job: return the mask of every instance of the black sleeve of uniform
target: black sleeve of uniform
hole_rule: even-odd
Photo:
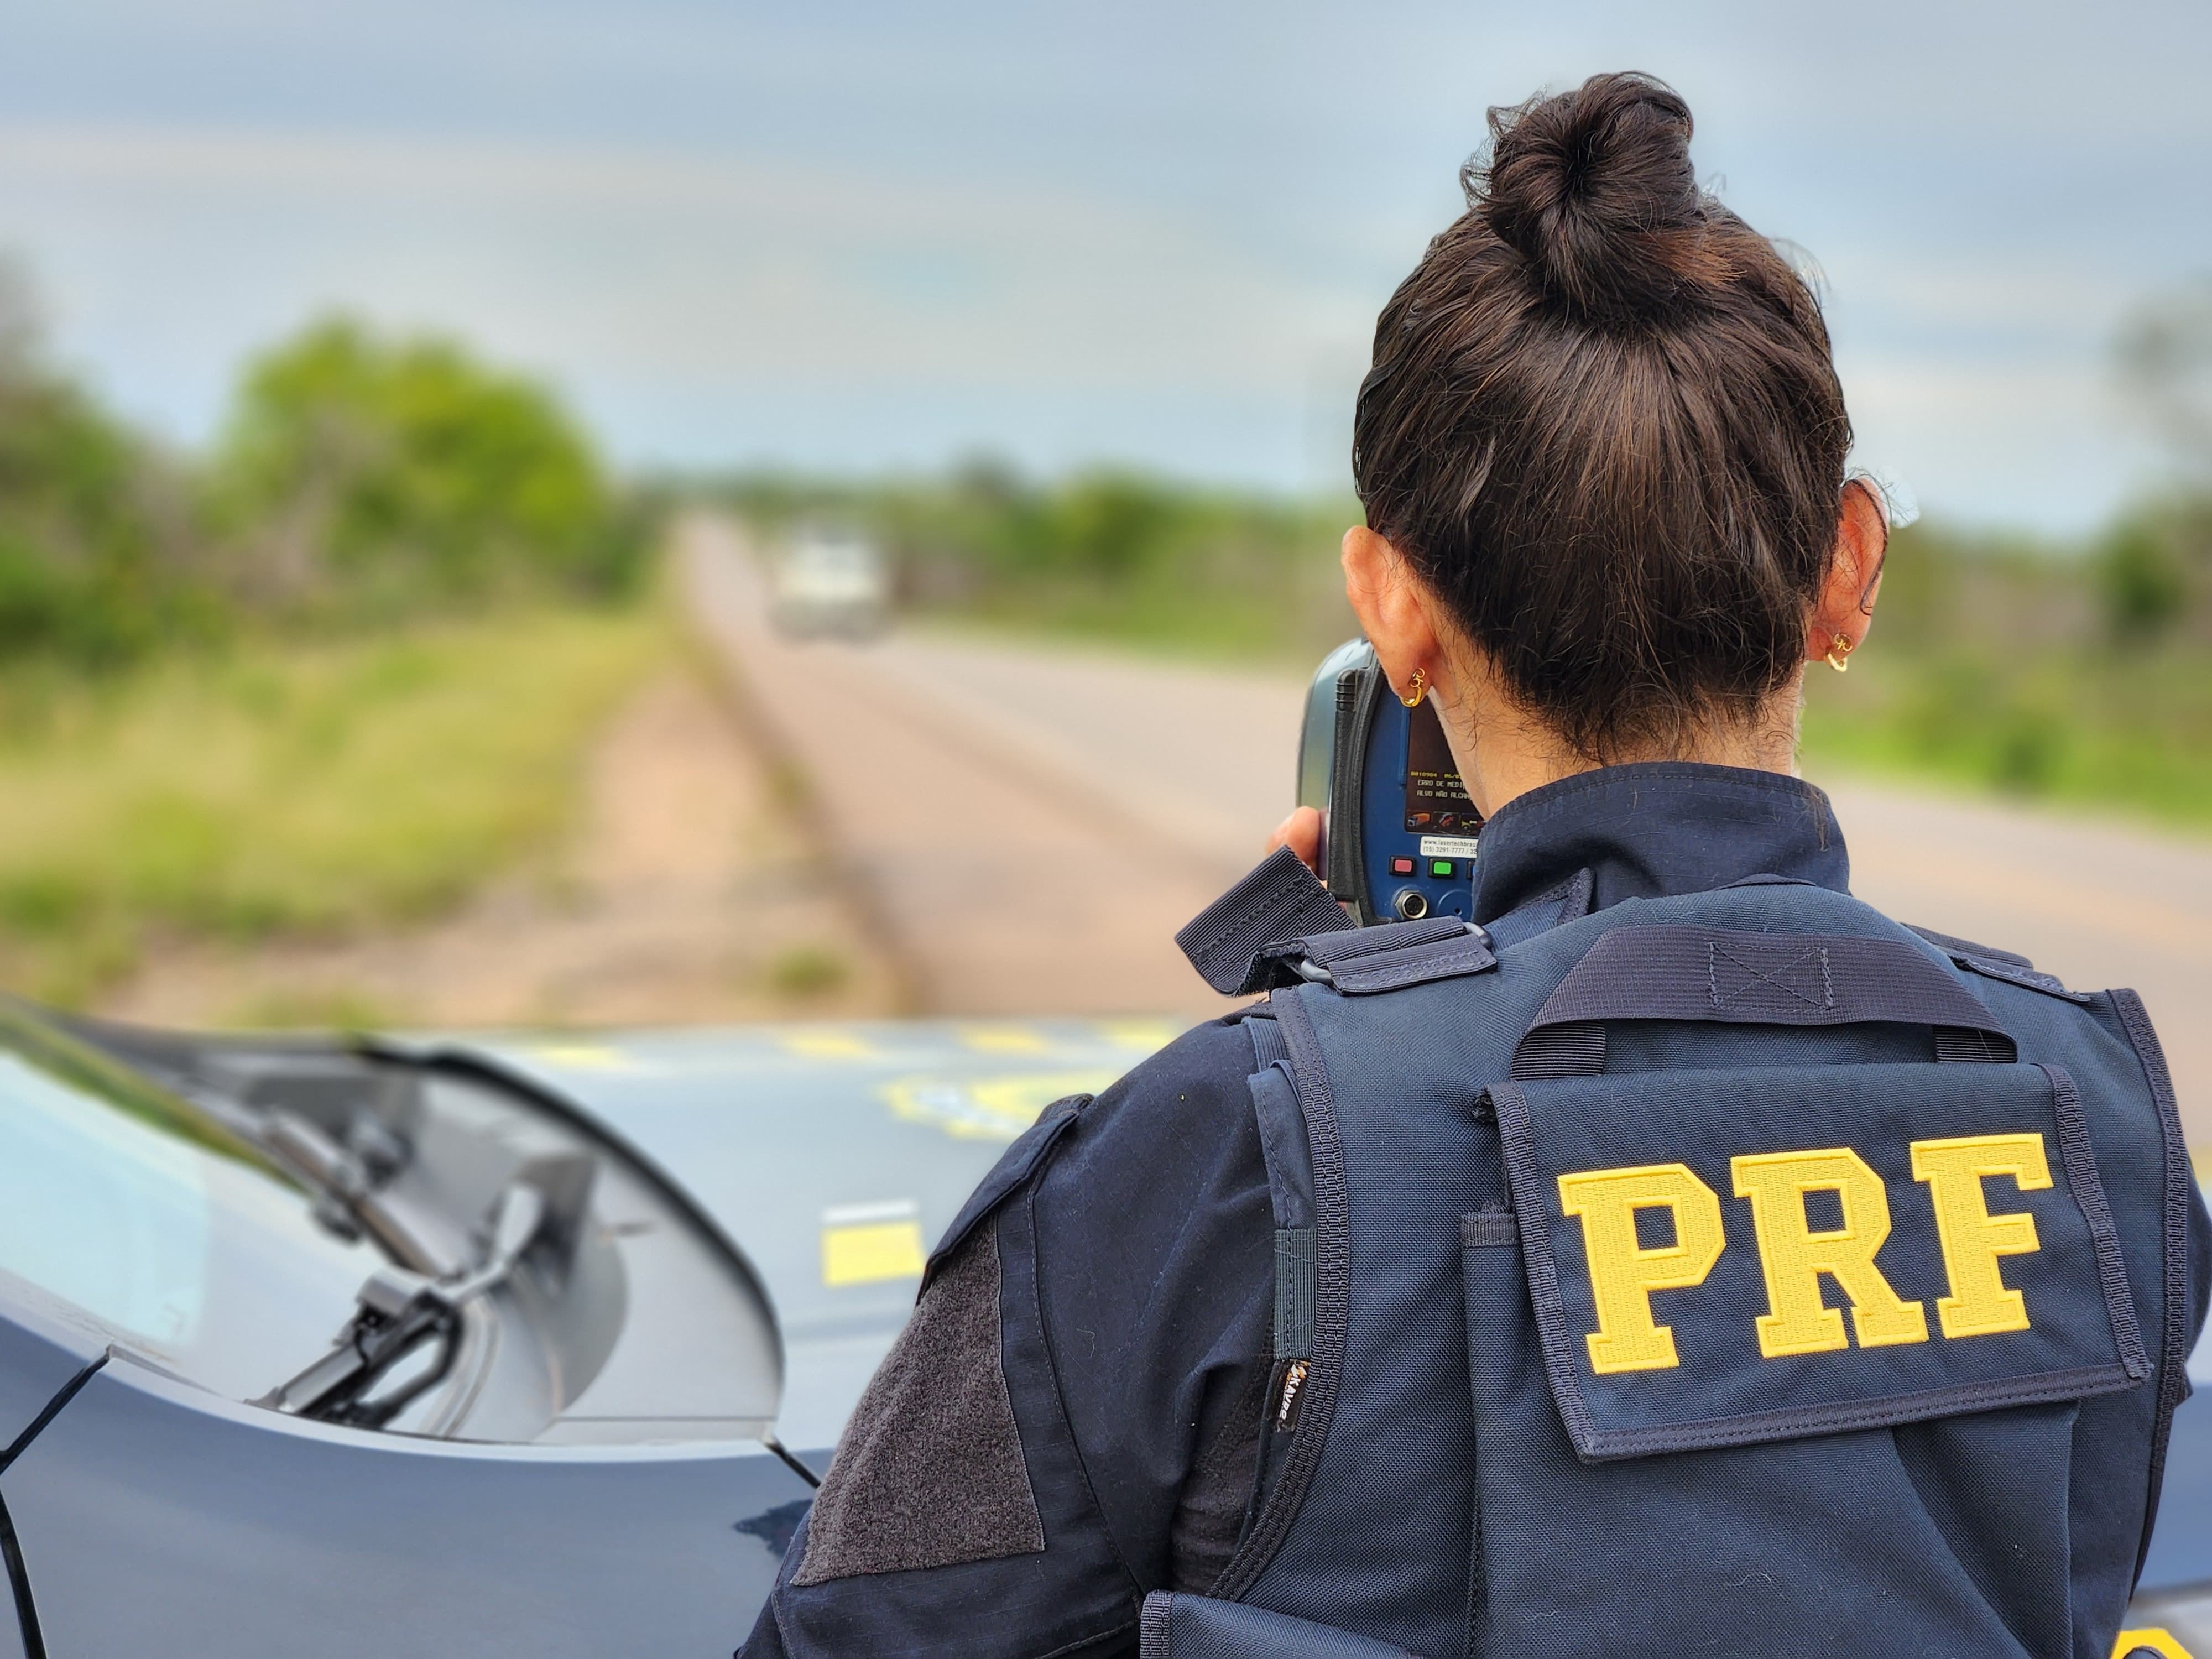
[[[741,1659],[877,1658],[1072,1659],[1133,1653],[1142,1595],[1164,1584],[1178,1501],[1206,1437],[1265,1364],[1273,1244],[1267,1178],[1246,1083],[1254,1064],[1250,1039],[1233,1019],[1197,1028],[1074,1114],[1047,1115],[986,1180],[933,1260],[915,1313],[864,1394]]]
[[[1246,1403],[1255,1429],[1271,1357],[1273,1229],[1267,1171],[1247,1079],[1255,1068],[1250,1038],[1239,1026],[1215,1026],[1191,1034],[1188,1064],[1163,1084],[1102,1096],[1079,1139],[1053,1164],[1039,1190],[1037,1237],[1043,1318],[1066,1407],[1105,1522],[1130,1572],[1145,1588],[1202,1589],[1206,1583],[1179,1583],[1170,1553],[1194,1467]]]

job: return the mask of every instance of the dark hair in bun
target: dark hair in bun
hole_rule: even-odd
[[[1831,561],[1850,430],[1815,297],[1772,246],[1698,187],[1688,154],[1692,118],[1681,97],[1650,76],[1613,73],[1490,117],[1491,152],[1462,172],[1469,209],[1432,244],[1382,312],[1355,421],[1354,471],[1370,526],[1403,552],[1501,671],[1513,696],[1593,761],[1668,744],[1698,724],[1749,717],[1802,663],[1805,618]]]

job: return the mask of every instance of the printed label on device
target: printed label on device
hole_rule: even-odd
[[[1423,858],[1474,858],[1478,852],[1478,842],[1475,838],[1443,836],[1423,836],[1419,842],[1419,853]]]

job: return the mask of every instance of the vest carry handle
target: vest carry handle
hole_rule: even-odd
[[[1604,1070],[1606,1020],[1644,1020],[1814,1027],[1879,1023],[1928,1026],[1936,1033],[1934,1059],[2009,1064],[2017,1057],[2014,1042],[1977,996],[1924,952],[1899,939],[1855,936],[1753,933],[1694,926],[1624,926],[1602,934],[1564,979],[1528,1027],[1515,1050],[1510,1074],[1516,1079],[1596,1075]]]

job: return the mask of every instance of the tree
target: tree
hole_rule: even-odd
[[[263,596],[285,603],[335,601],[385,614],[547,585],[591,591],[622,586],[636,571],[641,541],[581,431],[551,394],[532,381],[483,366],[454,343],[431,337],[387,339],[345,318],[321,320],[250,364],[217,456],[223,494],[249,550],[246,579]]]
[[[2160,495],[2137,506],[2106,537],[2096,562],[2098,585],[2112,631],[2124,641],[2165,634],[2201,607],[2202,596],[2212,586],[2212,275],[2168,289],[2140,304],[2125,321],[2115,345],[2121,380],[2179,464],[2179,475]]]
[[[2111,630],[2123,642],[2154,638],[2166,632],[2183,617],[2190,599],[2190,574],[2171,515],[2159,516],[2139,512],[2123,520],[2102,542],[2094,556],[2091,573]]]
[[[2123,382],[2199,486],[2212,479],[2212,276],[2203,276],[2156,295],[2137,307],[2124,324],[2117,342],[2116,355]]]
[[[0,665],[40,654],[107,665],[140,654],[167,632],[191,626],[204,617],[186,567],[185,495],[179,482],[152,452],[48,361],[35,297],[20,266],[0,258]]]

